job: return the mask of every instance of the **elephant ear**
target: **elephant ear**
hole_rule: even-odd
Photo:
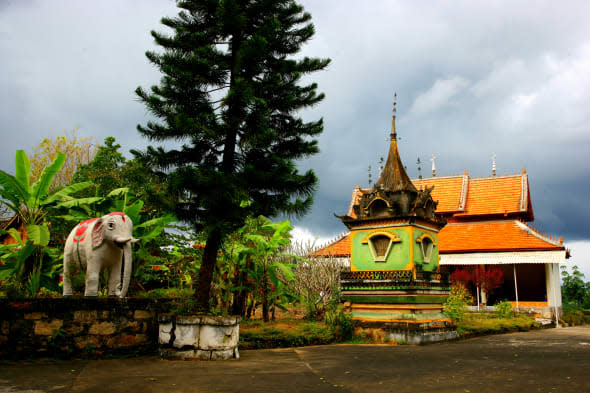
[[[103,219],[101,218],[96,221],[96,222],[92,230],[91,238],[92,240],[92,244],[93,248],[95,248],[101,245],[103,241],[104,227]]]

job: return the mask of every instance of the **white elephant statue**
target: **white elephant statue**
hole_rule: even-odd
[[[63,263],[63,297],[72,296],[71,269],[77,267],[82,271],[86,268],[85,289],[85,297],[97,297],[100,271],[104,268],[110,268],[108,287],[108,295],[124,298],[127,292],[130,283],[132,263],[131,250],[131,244],[139,240],[132,237],[133,223],[128,216],[120,212],[113,212],[99,218],[90,219],[80,223],[72,230],[67,239],[65,245]],[[123,272],[121,270],[124,261]]]

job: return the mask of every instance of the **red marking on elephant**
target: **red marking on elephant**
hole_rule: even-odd
[[[107,214],[112,216],[114,215],[118,215],[122,217],[123,222],[125,222],[125,213],[121,212],[110,212],[112,213]]]
[[[97,218],[93,218],[84,221],[79,224],[78,227],[75,232],[73,242],[74,240],[74,243],[83,241],[85,237],[85,233],[88,228],[89,225],[95,221],[99,219]]]

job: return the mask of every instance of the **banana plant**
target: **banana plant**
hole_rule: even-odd
[[[0,282],[12,278],[23,283],[28,295],[34,297],[42,286],[56,291],[58,285],[54,278],[58,275],[61,265],[60,261],[62,257],[60,250],[46,246],[36,245],[29,241],[23,241],[19,232],[16,229],[12,228],[5,232],[14,239],[15,243],[11,244],[0,245],[0,260],[3,262],[0,265]],[[27,263],[32,258],[36,258],[39,261],[30,270],[27,277]]]
[[[262,301],[263,310],[263,319],[268,322],[270,308],[273,306],[284,309],[283,302],[293,300],[294,296],[290,292],[287,283],[294,280],[294,274],[292,270],[292,265],[281,262],[282,250],[290,241],[290,232],[292,228],[288,220],[282,222],[274,223],[263,217],[259,219],[261,225],[258,231],[244,234],[245,243],[235,248],[239,258],[243,260],[249,257],[255,263],[247,271],[257,289]]]
[[[59,207],[70,207],[68,215],[59,216],[62,218],[72,222],[80,222],[90,218],[99,217],[114,211],[124,212],[133,222],[134,233],[134,237],[137,238],[144,244],[152,240],[161,234],[163,230],[173,222],[178,220],[172,215],[166,215],[150,219],[142,210],[144,206],[144,202],[140,199],[135,199],[133,195],[127,187],[113,189],[104,197],[100,197],[82,198],[77,201],[75,200],[63,202],[57,205]]]
[[[91,182],[76,183],[68,186],[50,195],[49,190],[55,176],[61,169],[64,164],[66,157],[63,153],[58,153],[54,161],[43,170],[37,181],[31,184],[30,169],[30,162],[24,150],[17,150],[15,161],[15,176],[0,170],[0,192],[1,202],[16,214],[26,227],[27,234],[32,243],[36,245],[46,246],[49,241],[50,235],[46,220],[46,216],[49,209],[67,201],[77,201],[71,195],[90,186]]]

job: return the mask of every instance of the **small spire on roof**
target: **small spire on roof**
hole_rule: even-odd
[[[420,179],[422,179],[421,168],[421,161],[419,157],[417,159],[416,165],[417,163],[418,177]]]
[[[392,126],[390,136],[391,140],[397,140],[397,137],[395,123],[397,109],[397,94],[395,91],[394,95],[393,110],[392,109],[393,114],[392,119]]]
[[[493,153],[492,160],[492,176],[496,177],[496,155],[497,154]]]
[[[436,158],[434,154],[433,153],[431,158],[432,166],[432,176],[434,177],[436,176],[436,172],[435,159]]]
[[[465,176],[469,176],[469,171],[467,170],[465,170],[464,173]]]
[[[521,169],[522,174],[526,174],[526,169],[524,168]]]

